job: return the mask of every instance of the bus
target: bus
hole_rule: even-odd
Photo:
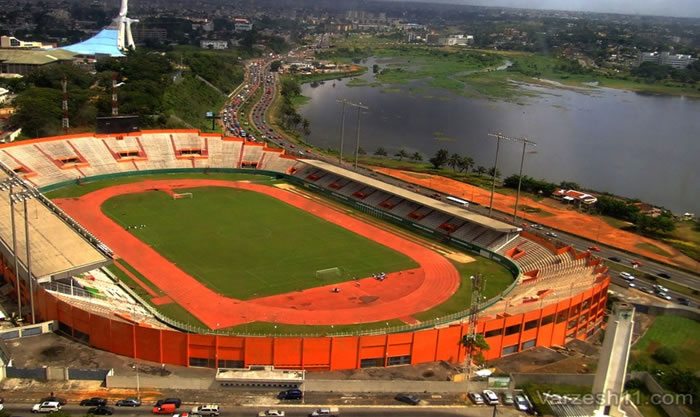
[[[449,196],[447,196],[446,199],[447,200],[452,203],[462,207],[466,208],[469,206],[469,202],[465,200],[460,199],[455,197]]]

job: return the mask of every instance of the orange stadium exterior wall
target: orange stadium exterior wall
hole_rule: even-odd
[[[38,288],[35,295],[37,319],[59,321],[61,330],[94,347],[121,355],[160,363],[185,366],[204,363],[215,368],[223,360],[234,361],[239,366],[260,365],[273,365],[277,368],[286,368],[314,370],[340,370],[361,368],[363,360],[370,359],[374,366],[387,366],[389,358],[410,356],[410,364],[414,364],[443,360],[454,363],[464,360],[465,352],[458,342],[469,328],[465,322],[440,328],[385,335],[337,337],[282,337],[222,336],[182,333],[177,331],[157,329],[91,313],[61,300],[42,288]],[[531,311],[518,315],[500,314],[495,317],[483,317],[476,330],[487,335],[486,340],[491,348],[484,355],[488,360],[504,356],[504,348],[510,349],[506,354],[523,350],[528,347],[561,345],[573,339],[585,339],[601,326],[605,311],[609,278],[602,276],[592,288],[562,301],[541,308],[535,302]],[[5,281],[14,285],[11,271],[1,265]]]

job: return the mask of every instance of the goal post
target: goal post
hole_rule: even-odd
[[[193,194],[190,192],[187,192],[183,193],[173,193],[172,196],[173,200],[185,198],[193,198]]]
[[[316,271],[316,278],[320,280],[325,280],[329,281],[332,280],[336,280],[339,278],[343,277],[343,272],[342,268],[336,267],[331,268],[323,269]]]

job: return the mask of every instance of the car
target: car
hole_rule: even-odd
[[[685,306],[689,306],[690,305],[689,300],[683,297],[678,297],[678,304],[685,305]]]
[[[168,404],[157,405],[152,408],[152,413],[155,414],[174,414],[176,411],[176,407],[175,405],[171,403],[166,403]]]
[[[290,144],[289,147],[291,148],[295,148],[295,145],[294,144]]]
[[[528,412],[530,409],[529,403],[523,394],[519,394],[515,396],[515,406],[519,411]]]
[[[406,403],[412,405],[417,405],[419,404],[421,400],[415,395],[406,393],[400,393],[395,396],[395,400]]]
[[[103,398],[95,397],[87,399],[84,399],[80,401],[80,406],[90,406],[95,407],[106,406],[107,402],[107,400]]]
[[[167,404],[172,404],[176,407],[174,408],[179,408],[181,404],[181,399],[177,398],[164,398],[166,399],[161,399],[156,402],[155,407],[158,407]]]
[[[482,391],[483,396],[487,404],[492,405],[498,405],[499,401],[498,397],[493,391],[489,390],[486,390]]]
[[[634,276],[626,272],[620,272],[619,276],[623,279],[627,281],[633,281],[637,278]]]
[[[31,410],[32,413],[49,413],[56,412],[61,410],[61,404],[57,401],[42,401],[42,402],[34,405]]]
[[[630,262],[632,266],[636,268],[637,267],[641,266],[643,264],[639,261],[634,260]]]
[[[532,228],[538,230],[542,230],[543,227],[541,225],[534,223],[529,226]]]
[[[627,287],[630,288],[636,288],[636,287],[635,283],[631,282],[628,282]]]
[[[338,408],[334,407],[330,407],[328,408],[324,408],[318,409],[309,414],[309,417],[335,417],[339,416],[339,412]]]
[[[468,396],[472,402],[476,405],[483,405],[484,403],[484,401],[482,397],[479,393],[475,392],[469,392]]]
[[[181,413],[177,413],[172,415],[171,417],[189,417],[189,413],[185,412]]]
[[[283,417],[285,416],[285,412],[281,410],[273,409],[267,409],[269,410],[261,411],[258,413],[258,417]]]
[[[601,249],[599,247],[595,246],[589,246],[588,249],[589,251],[600,252]]]
[[[277,398],[283,400],[298,400],[303,398],[303,393],[301,390],[297,389],[288,389],[290,390],[283,391],[279,393],[278,392]]]
[[[658,273],[657,272],[657,276],[667,279],[671,279],[671,277],[668,273],[662,272]]]
[[[60,404],[59,405],[63,406],[67,404],[67,400],[65,398],[57,397],[52,395],[52,396],[45,397],[40,400],[40,402],[57,402]]]
[[[196,406],[191,409],[191,414],[195,415],[204,416],[220,416],[220,408],[218,404],[205,404],[207,405]]]
[[[644,287],[640,288],[641,291],[649,294],[653,294],[653,292],[650,288],[646,287]]]
[[[137,407],[141,406],[142,402],[139,398],[135,398],[131,397],[133,398],[128,398],[120,400],[119,400],[114,404],[117,406],[133,407]]]
[[[100,406],[98,407],[94,407],[89,409],[87,414],[100,415],[111,415],[114,413],[114,409],[112,407]]]
[[[658,297],[667,301],[672,301],[672,297],[666,293],[660,292],[656,294],[657,296]]]
[[[652,286],[653,289],[658,292],[662,292],[664,293],[669,291],[668,288],[665,287],[661,285],[656,284]]]
[[[549,231],[551,232],[546,232],[546,236],[548,236],[553,238],[557,238],[559,236],[554,232]]]
[[[501,395],[502,401],[504,405],[510,406],[514,405],[514,398],[512,394],[508,392],[503,392]]]
[[[614,256],[607,258],[611,261],[616,262],[621,262],[621,259],[618,257]]]
[[[311,153],[311,150],[310,149],[306,149],[305,153],[306,152],[307,153]]]

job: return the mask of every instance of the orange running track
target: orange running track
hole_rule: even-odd
[[[193,180],[151,180],[101,189],[77,198],[59,199],[54,202],[94,234],[171,298],[212,329],[229,327],[255,321],[291,324],[332,325],[365,323],[400,318],[408,319],[413,314],[427,310],[444,302],[457,291],[460,281],[459,272],[446,258],[424,247],[301,196],[275,187],[243,182]],[[245,301],[238,300],[216,293],[183,271],[102,213],[101,206],[104,201],[116,195],[159,190],[204,187],[209,186],[235,188],[259,192],[278,199],[406,255],[419,264],[420,268],[389,274],[383,283],[371,278]],[[332,287],[340,287],[340,293],[331,293]]]

